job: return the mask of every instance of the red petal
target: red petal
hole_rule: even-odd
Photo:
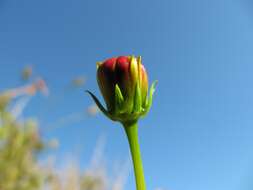
[[[112,71],[114,70],[115,65],[117,58],[112,58],[108,59],[105,61],[104,62],[102,65],[104,68]]]

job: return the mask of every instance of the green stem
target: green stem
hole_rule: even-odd
[[[132,157],[134,168],[135,177],[136,183],[136,190],[146,190],[145,180],[142,162],[140,148],[138,140],[138,126],[136,121],[135,123],[129,124],[124,124],[125,131],[127,135]]]

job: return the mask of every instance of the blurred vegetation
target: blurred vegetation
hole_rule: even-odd
[[[6,95],[1,95],[0,98],[0,190],[29,190],[38,189],[42,185],[43,177],[44,177],[37,163],[38,154],[42,151],[45,146],[38,133],[37,125],[34,121],[30,120],[25,121],[23,124],[16,121],[12,116],[6,109],[8,104],[11,99]]]
[[[45,142],[40,134],[38,124],[35,120],[29,119],[25,119],[19,120],[18,117],[20,110],[23,111],[22,98],[27,97],[33,97],[38,91],[47,96],[50,94],[49,93],[46,82],[42,78],[37,78],[29,84],[0,92],[0,190],[104,190],[109,189],[120,190],[123,188],[111,188],[118,180],[110,180],[103,166],[98,166],[80,171],[80,168],[77,163],[74,167],[72,162],[66,164],[62,170],[56,169],[55,164],[43,164],[40,160],[40,155],[47,149],[57,147],[58,141],[54,139],[50,141]],[[65,117],[67,120],[61,118],[57,120],[56,125],[60,120],[68,123],[84,117],[85,113],[90,116],[94,116],[98,113],[98,109],[93,104],[86,109],[86,112],[70,114],[72,115]],[[27,83],[32,74],[32,70],[31,67],[27,67],[22,71],[21,76],[22,80]],[[76,86],[80,86],[84,84],[84,78],[78,77],[71,82]]]
[[[42,161],[40,156],[45,150],[57,147],[58,143],[57,138],[46,142],[41,136],[38,123],[34,120],[25,118],[19,121],[18,117],[22,112],[25,106],[21,102],[23,97],[33,97],[38,91],[44,95],[49,96],[49,90],[45,81],[41,77],[36,77],[34,81],[30,80],[33,73],[32,66],[24,68],[21,74],[22,81],[29,84],[16,88],[6,90],[0,93],[0,190],[123,190],[129,171],[129,167],[122,166],[116,173],[116,175],[108,174],[101,160],[103,156],[103,152],[98,144],[95,148],[93,157],[87,169],[81,170],[77,162],[64,163],[64,168],[59,169],[54,162],[50,163]],[[81,120],[85,115],[94,116],[99,112],[98,108],[94,105],[90,105],[85,112],[81,112],[73,113],[68,116],[56,120],[55,124],[61,126],[65,123],[75,122],[77,120]],[[85,84],[85,77],[77,77],[70,82],[75,87],[79,87]],[[46,159],[50,160],[50,154]],[[50,126],[53,128],[56,126]]]

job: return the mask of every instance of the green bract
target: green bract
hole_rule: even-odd
[[[121,56],[116,58],[112,58],[105,61],[97,64],[97,81],[101,92],[105,101],[107,109],[101,104],[94,94],[89,91],[87,91],[91,96],[97,105],[104,114],[112,120],[121,122],[122,123],[129,123],[136,122],[140,117],[145,115],[149,110],[151,106],[152,102],[152,97],[155,90],[156,81],[151,85],[148,96],[148,79],[147,74],[144,67],[141,62],[141,57],[137,58],[133,56]]]

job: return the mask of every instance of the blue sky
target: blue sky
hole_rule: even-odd
[[[252,73],[253,69],[253,4],[246,0],[233,1],[229,0],[159,0],[155,1],[147,0],[112,0],[102,1],[94,0],[52,1],[48,0],[40,1],[0,0],[0,76],[1,82],[0,89],[20,85],[18,73],[26,65],[33,65],[37,73],[47,79],[51,94],[49,98],[35,97],[24,113],[28,116],[37,116],[41,126],[67,114],[84,110],[92,101],[83,91],[88,88],[100,97],[96,81],[96,62],[116,55],[141,55],[149,74],[150,81],[159,80],[152,109],[148,116],[140,122],[140,139],[148,189],[153,189],[158,186],[173,190],[251,190],[253,173],[253,77]],[[52,130],[44,136],[49,137],[58,137],[62,143],[57,153],[59,159],[62,155],[77,154],[84,167],[99,136],[103,133],[107,138],[105,155],[109,164],[115,160],[124,160],[128,154],[128,145],[122,129],[119,125],[111,122],[101,114],[96,117],[89,117],[72,125]],[[71,79],[78,75],[86,75],[87,83],[85,87],[71,92],[64,90]],[[134,189],[132,172],[126,189]]]

